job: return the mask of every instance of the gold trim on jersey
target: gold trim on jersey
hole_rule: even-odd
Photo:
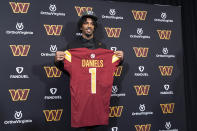
[[[119,60],[119,58],[114,54],[112,57],[112,63],[113,63]]]
[[[65,59],[69,61],[70,63],[71,61],[71,56],[70,52],[66,50],[64,53],[65,53]]]

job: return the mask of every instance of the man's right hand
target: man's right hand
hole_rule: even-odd
[[[62,51],[57,51],[55,57],[55,62],[62,61],[65,59],[65,53]]]

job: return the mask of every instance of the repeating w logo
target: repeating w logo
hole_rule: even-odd
[[[113,28],[105,27],[106,32],[109,38],[110,37],[119,38],[121,30],[121,28]]]
[[[147,11],[140,11],[132,10],[133,15],[135,20],[145,20],[146,19]]]
[[[160,39],[164,39],[169,40],[171,35],[171,32],[173,31],[169,30],[157,30],[158,34],[160,38]]]
[[[27,13],[28,9],[29,9],[30,3],[24,3],[18,2],[20,3],[13,2],[9,2],[10,5],[13,11],[13,13]]]
[[[61,116],[63,111],[63,109],[60,109],[56,110],[43,110],[44,113],[47,121],[49,122],[50,121],[60,121]]]
[[[47,75],[47,77],[51,78],[54,77],[60,77],[62,72],[56,67],[54,66],[50,67],[46,67],[46,65],[44,68]]]
[[[135,125],[136,131],[150,131],[151,125],[152,124],[148,124],[144,125]]]
[[[48,25],[44,24],[45,30],[46,28],[47,35],[60,35],[63,27],[63,25]]]
[[[160,104],[163,114],[169,114],[173,113],[175,103],[170,103],[166,104]]]
[[[10,47],[14,56],[27,56],[30,48],[30,45],[10,45]]]
[[[146,95],[148,95],[150,87],[150,85],[134,85],[135,91],[136,89],[137,96]]]
[[[12,101],[20,101],[18,100],[23,101],[27,100],[27,99],[30,89],[20,89],[14,90],[16,89],[10,89],[9,91],[12,98]]]
[[[145,48],[141,47],[137,48],[139,47],[133,47],[133,49],[136,55],[136,57],[147,57],[148,52],[149,48]]]
[[[83,12],[93,11],[91,10],[94,8],[90,7],[83,7],[75,6],[75,8],[79,17],[80,16],[84,13]]]
[[[112,107],[109,107],[110,109],[109,117],[120,117],[122,113],[123,107],[124,106],[116,106]]]
[[[173,66],[159,66],[160,71],[162,76],[171,76],[173,70]]]

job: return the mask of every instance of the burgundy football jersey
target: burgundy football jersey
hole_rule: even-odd
[[[70,80],[71,102],[71,127],[79,127],[99,125],[108,125],[110,97],[112,89],[113,81],[113,75],[119,63],[119,58],[115,55],[113,51],[105,49],[100,48],[92,50],[87,48],[78,48],[74,49],[66,50],[65,52],[64,69],[68,71],[70,75]]]

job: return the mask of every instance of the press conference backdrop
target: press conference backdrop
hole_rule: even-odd
[[[0,22],[1,34],[0,38],[1,40],[1,71],[0,112],[0,131],[8,131],[12,130],[17,131],[71,131],[70,122],[70,100],[69,79],[68,75],[58,70],[54,65],[54,58],[56,50],[62,50],[67,44],[70,41],[81,35],[76,26],[78,20],[82,12],[88,10],[94,11],[98,17],[98,28],[96,31],[96,38],[107,45],[108,49],[124,51],[124,62],[118,68],[114,74],[114,83],[112,88],[111,101],[109,112],[109,131],[186,131],[184,84],[182,42],[181,29],[181,8],[172,6],[153,5],[134,3],[127,3],[75,0],[76,1],[66,0],[49,0],[36,1],[34,0],[12,0],[8,1],[2,1],[0,6],[1,18]]]

